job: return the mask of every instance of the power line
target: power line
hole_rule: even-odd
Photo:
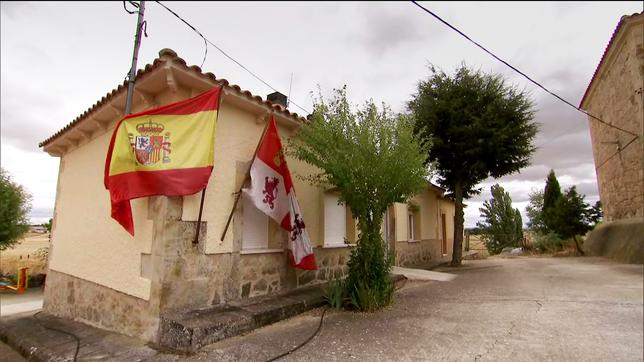
[[[218,46],[208,39],[198,30],[174,11],[163,4],[159,1],[154,1],[171,13],[185,24],[201,37],[206,43],[211,45],[216,48],[219,52],[239,66],[255,78],[274,91],[279,93],[279,91],[249,69],[241,63],[231,56]],[[291,103],[303,111],[307,113],[312,113],[307,110],[296,103],[290,99],[290,103]],[[205,62],[205,56],[204,59]]]
[[[603,161],[600,165],[596,167],[597,170],[607,163],[610,160],[616,155],[620,153],[633,143],[638,137],[636,136],[634,137],[622,147],[617,149],[617,151]]]
[[[475,41],[458,29],[446,21],[430,10],[424,7],[414,0],[410,1],[427,13],[431,15],[438,20],[456,32],[494,58],[507,66],[524,77],[537,86],[551,95],[555,97],[564,103],[577,110],[598,121],[603,124],[634,136],[638,139],[639,135],[630,131],[606,122],[601,119],[574,105],[570,102],[548,89],[518,69],[499,57]]]

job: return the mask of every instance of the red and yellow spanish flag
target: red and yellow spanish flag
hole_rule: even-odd
[[[112,211],[111,216],[123,226],[130,234],[134,235],[134,228],[130,204],[131,199],[156,195],[177,196],[193,194],[204,189],[207,184],[213,168],[215,128],[220,99],[221,87],[217,87],[196,97],[124,117],[117,125],[111,139],[106,158],[104,183],[110,194]]]

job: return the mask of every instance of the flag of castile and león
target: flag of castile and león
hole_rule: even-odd
[[[130,203],[131,199],[156,195],[177,196],[193,194],[204,189],[207,184],[213,168],[215,128],[220,99],[221,87],[217,87],[193,98],[124,117],[116,126],[109,145],[105,167],[104,183],[110,194],[111,204],[111,216],[123,226],[130,234],[134,235],[134,227]]]
[[[308,233],[306,229],[301,210],[298,203],[289,170],[284,157],[280,140],[274,118],[272,116],[257,149],[256,155],[250,169],[251,184],[249,188],[243,190],[257,208],[277,222],[281,227],[289,232],[289,244],[291,263],[294,267],[310,270],[317,270],[315,258]]]

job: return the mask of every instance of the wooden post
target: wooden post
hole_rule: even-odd
[[[202,192],[199,211],[197,225],[195,238],[193,241],[193,245],[198,244],[199,235],[200,231],[200,227],[201,223],[203,206],[204,202],[206,188],[205,187],[202,191]]]

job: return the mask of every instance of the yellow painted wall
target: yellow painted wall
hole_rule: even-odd
[[[232,252],[234,239],[232,221],[223,243],[220,239],[235,198],[233,193],[237,191],[251,161],[267,120],[257,121],[257,116],[230,103],[222,102],[217,122],[213,174],[210,178],[205,199],[202,220],[207,221],[207,230],[206,253],[225,253]],[[320,197],[321,190],[301,180],[298,176],[313,174],[316,168],[286,156],[296,192],[313,246],[323,245],[323,210]],[[197,221],[201,193],[184,197],[182,220]],[[284,147],[287,142],[293,131],[279,124],[278,129]]]
[[[55,225],[52,235],[52,248],[49,263],[50,269],[69,274],[148,301],[150,293],[150,280],[141,277],[141,253],[149,253],[151,248],[152,222],[147,219],[147,198],[132,201],[132,205],[136,237],[131,237],[110,215],[109,192],[103,187],[103,179],[105,156],[111,135],[110,131],[67,153],[61,159],[58,190],[56,200]]]
[[[395,227],[396,233],[395,232],[396,237],[396,241],[408,241],[407,218],[407,210],[408,206],[404,203],[395,203],[394,207],[396,218],[396,223]]]

